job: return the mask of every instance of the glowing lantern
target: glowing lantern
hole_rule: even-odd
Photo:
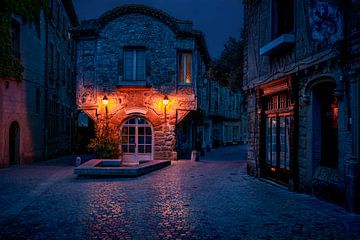
[[[169,101],[167,96],[165,96],[163,100],[163,103],[165,107],[168,105]]]
[[[105,95],[102,100],[102,102],[106,107],[108,104],[108,99],[106,95]]]

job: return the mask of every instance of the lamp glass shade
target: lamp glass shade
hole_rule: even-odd
[[[102,100],[102,102],[104,105],[108,105],[108,99],[105,95]]]
[[[166,107],[168,105],[169,101],[167,96],[165,96],[163,100],[163,103]]]

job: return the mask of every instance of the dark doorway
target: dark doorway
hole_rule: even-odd
[[[20,129],[19,125],[15,120],[13,123],[12,121],[9,131],[9,150],[10,164],[19,164],[20,162]]]
[[[88,117],[86,113],[82,112],[81,111],[78,115],[76,127],[77,127],[76,132],[76,152],[79,153],[88,153],[88,146],[90,142],[91,139],[95,137],[95,122],[89,117]]]
[[[330,82],[326,83],[320,84],[314,88],[314,146],[315,160],[320,163],[321,166],[332,168],[338,168],[338,103],[337,99],[334,94],[335,88],[335,84]]]

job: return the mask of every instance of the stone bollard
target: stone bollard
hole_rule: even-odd
[[[191,161],[199,161],[200,159],[200,153],[198,151],[194,150],[191,152]]]
[[[76,158],[75,166],[78,167],[80,164],[81,166],[81,157],[79,156],[77,157]]]

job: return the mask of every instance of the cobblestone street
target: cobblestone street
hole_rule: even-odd
[[[360,216],[348,213],[342,208],[307,195],[290,192],[280,187],[246,175],[246,146],[234,146],[211,151],[201,162],[181,161],[173,162],[171,166],[144,176],[132,179],[79,179],[72,173],[73,167],[69,164],[75,162],[70,157],[37,164],[10,168],[0,170],[0,239],[360,239]]]

